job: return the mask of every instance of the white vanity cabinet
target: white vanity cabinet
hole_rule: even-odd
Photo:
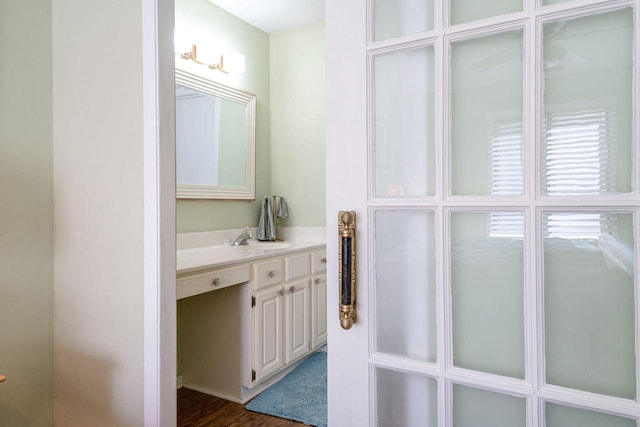
[[[284,321],[285,333],[285,363],[290,363],[310,352],[310,324],[311,320],[310,313],[310,291],[309,286],[310,258],[308,253],[291,255],[284,258],[285,270],[285,317]]]
[[[218,269],[181,277],[177,278],[177,299],[181,299],[215,290],[218,290],[245,282],[249,281],[249,269],[247,265],[234,266],[234,267]]]
[[[253,356],[251,382],[249,386],[278,371],[283,367],[282,322],[283,291],[281,285],[273,288],[255,293],[252,297],[253,313],[253,331],[252,336]]]
[[[289,363],[305,355],[309,352],[311,347],[310,338],[310,325],[311,321],[310,310],[310,296],[309,281],[306,277],[305,279],[287,283],[285,287],[285,317],[284,321],[285,333],[285,363]]]
[[[251,384],[244,384],[248,387],[252,387],[279,370],[306,355],[312,350],[311,329],[312,320],[311,275],[312,253],[304,252],[291,254],[254,265],[252,271],[252,281],[254,292],[255,306],[253,310],[253,367]],[[276,277],[283,277],[282,281],[275,280]]]
[[[282,258],[271,259],[253,264],[251,270],[251,286],[253,290],[251,306],[252,306],[252,330],[251,339],[252,347],[251,380],[245,385],[250,386],[262,379],[281,369],[284,365],[283,352],[283,334],[282,330],[283,314],[283,265]]]
[[[327,283],[326,274],[320,274],[322,275],[313,276],[311,280],[311,296],[313,303],[311,307],[311,342],[312,348],[317,348],[326,343],[327,337]]]
[[[285,374],[299,361],[326,342],[326,250],[317,244],[304,250],[297,250],[226,265],[219,268],[206,268],[179,274],[177,281],[180,315],[179,336],[182,380],[185,387],[237,402],[244,403]]]
[[[316,348],[326,343],[327,337],[327,288],[326,267],[327,261],[325,249],[317,251],[310,252],[311,272],[311,295],[312,299],[311,312],[311,342],[312,348]]]

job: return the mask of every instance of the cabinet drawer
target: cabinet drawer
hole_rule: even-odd
[[[248,264],[240,266],[217,270],[180,278],[177,279],[177,299],[180,299],[223,288],[241,283],[248,282],[250,278]]]
[[[320,251],[316,251],[311,253],[311,274],[319,274],[325,272],[326,270],[327,259],[326,254],[326,250],[322,250]]]
[[[265,288],[282,282],[283,276],[281,259],[253,264],[253,286],[255,290]]]
[[[309,258],[306,252],[302,254],[285,257],[285,280],[288,281],[309,275]]]

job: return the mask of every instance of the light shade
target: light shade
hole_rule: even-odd
[[[223,55],[224,66],[223,67],[225,72],[232,74],[239,74],[244,73],[245,69],[245,56],[236,52],[228,52]]]

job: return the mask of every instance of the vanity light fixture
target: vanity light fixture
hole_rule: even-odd
[[[208,68],[222,72],[226,74],[233,73],[240,73],[244,72],[244,55],[236,54],[231,53],[227,55],[227,68],[225,68],[225,59],[224,55],[220,55],[220,61],[215,64],[208,64],[197,59],[197,46],[192,43],[191,51],[180,54],[181,59],[190,60],[198,64],[207,66]]]

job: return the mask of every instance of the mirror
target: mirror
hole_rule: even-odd
[[[189,199],[236,199],[255,200],[255,122],[256,96],[195,75],[185,71],[176,69],[176,198]]]

